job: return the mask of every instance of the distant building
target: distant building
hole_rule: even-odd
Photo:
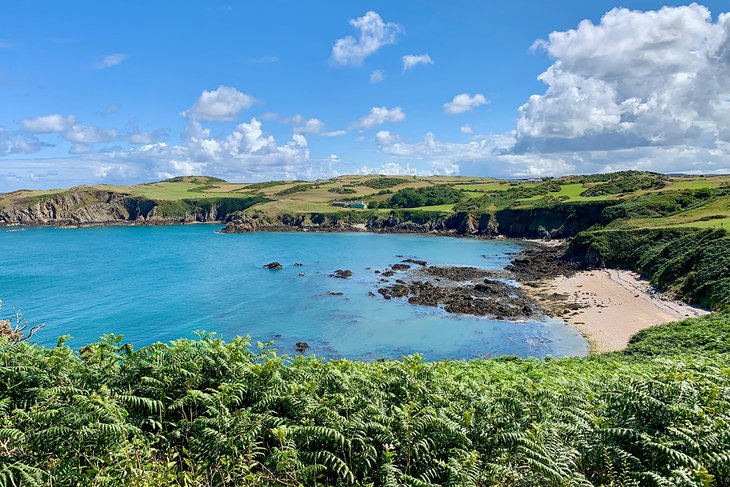
[[[329,203],[332,205],[331,206],[348,208],[363,209],[367,209],[367,204],[362,201],[354,201],[350,202],[335,202]]]

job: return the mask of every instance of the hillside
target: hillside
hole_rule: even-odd
[[[337,214],[363,211],[330,206],[333,201],[362,200],[367,202],[373,215],[386,215],[395,209],[432,213],[448,213],[456,211],[470,211],[474,212],[537,208],[563,203],[593,203],[614,204],[648,196],[673,195],[703,191],[717,191],[726,196],[730,183],[730,176],[667,176],[650,173],[626,172],[606,175],[574,176],[554,179],[510,180],[465,177],[343,176],[327,180],[307,181],[275,181],[260,183],[231,183],[215,178],[200,176],[180,177],[160,182],[130,186],[94,185],[61,190],[37,191],[22,190],[0,196],[0,223],[32,223],[35,215],[40,223],[100,223],[117,220],[147,220],[150,210],[128,211],[132,203],[138,208],[148,205],[156,210],[150,219],[166,219],[170,221],[223,220],[230,212],[251,207],[268,214]],[[694,207],[678,214],[662,226],[722,227],[730,222],[730,207],[726,198],[721,198],[716,204],[699,210]],[[43,214],[33,210],[34,206],[47,204],[55,200],[70,203],[64,211],[49,212],[47,220],[42,220]],[[128,209],[117,214],[103,212],[103,205],[116,205]],[[97,222],[82,211],[92,205],[99,205]],[[221,206],[220,214],[210,213],[210,207]],[[646,227],[655,224],[648,220],[636,223]],[[22,215],[25,219],[13,219],[13,215]]]
[[[266,348],[253,352],[245,338],[226,343],[210,335],[135,350],[112,335],[75,353],[62,342],[52,349],[0,339],[0,485],[258,486],[281,485],[419,485],[480,486],[649,485],[722,486],[730,484],[730,315],[717,314],[647,329],[636,336],[625,351],[583,358],[539,361],[505,356],[500,359],[425,363],[416,355],[400,361],[361,363],[344,360],[324,363],[314,358],[285,358]]]

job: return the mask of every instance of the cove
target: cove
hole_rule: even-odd
[[[272,341],[281,354],[294,354],[294,343],[303,341],[311,345],[307,352],[321,357],[372,360],[420,353],[428,360],[457,359],[511,355],[538,357],[585,355],[589,348],[580,333],[559,320],[550,319],[515,322],[449,314],[440,309],[410,305],[406,301],[369,295],[379,288],[378,275],[373,272],[406,258],[423,259],[434,265],[464,265],[501,270],[521,248],[518,242],[451,238],[421,235],[357,233],[271,233],[221,234],[219,224],[164,226],[121,226],[82,228],[25,227],[0,230],[0,290],[4,317],[17,310],[31,323],[47,323],[36,340],[52,346],[60,335],[72,335],[69,345],[77,349],[107,333],[118,333],[137,347],[194,335],[195,329],[216,332],[226,340],[238,335],[250,335],[254,343]],[[328,276],[337,269],[352,269],[352,279],[336,279]],[[285,267],[281,270],[267,270],[261,266],[275,260]]]

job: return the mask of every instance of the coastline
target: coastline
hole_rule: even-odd
[[[528,292],[550,315],[562,319],[582,333],[589,343],[591,354],[621,350],[627,346],[631,337],[639,331],[657,325],[703,315],[710,312],[672,299],[654,289],[648,281],[641,279],[639,275],[631,271],[614,269],[597,269],[580,271],[568,276],[557,276],[525,288]]]
[[[650,283],[631,271],[606,268],[585,270],[561,258],[568,241],[564,239],[543,240],[524,238],[511,238],[499,235],[460,233],[456,231],[395,226],[391,227],[373,227],[362,224],[311,226],[262,226],[242,233],[258,232],[273,233],[334,233],[417,234],[442,237],[513,241],[523,245],[523,251],[515,256],[507,270],[512,274],[522,290],[550,317],[561,319],[580,332],[587,340],[591,354],[624,349],[632,336],[643,329],[660,324],[706,314],[709,312],[672,299],[655,290]],[[182,221],[159,220],[155,221],[122,221],[91,223],[72,225],[57,222],[34,225],[1,225],[6,229],[30,227],[82,228],[112,226],[167,226],[199,224],[226,225],[227,221]],[[220,233],[227,233],[225,226]]]

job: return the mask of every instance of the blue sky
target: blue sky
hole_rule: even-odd
[[[555,175],[635,168],[652,170],[714,173],[730,171],[730,21],[723,1],[691,4],[640,1],[618,4],[603,1],[493,2],[461,1],[382,2],[292,1],[248,2],[3,2],[0,13],[0,190],[59,187],[73,184],[143,182],[184,174],[203,173],[240,181],[324,177],[348,173],[455,174],[512,177]]]

